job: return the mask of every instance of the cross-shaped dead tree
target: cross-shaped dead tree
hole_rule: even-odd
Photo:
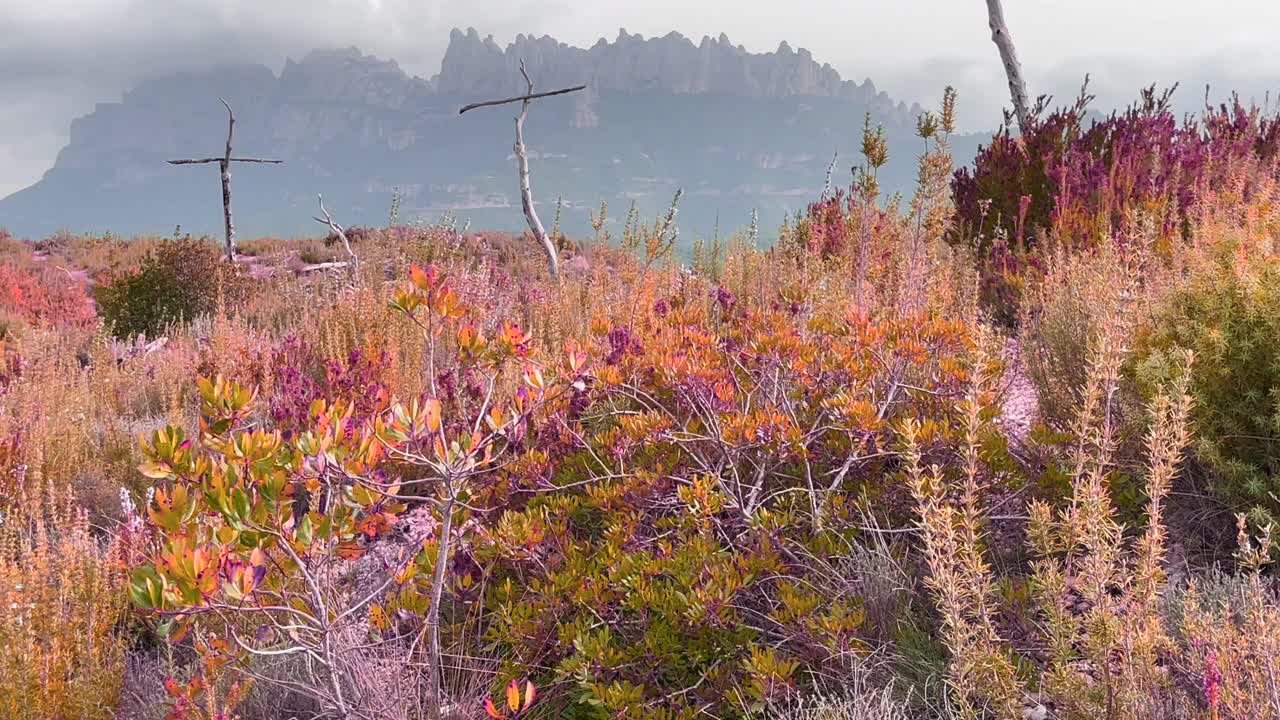
[[[232,157],[232,147],[235,119],[232,109],[225,99],[219,98],[228,113],[228,131],[224,155],[220,157],[189,159],[169,160],[168,163],[174,165],[186,165],[218,163],[220,167],[224,214],[225,237],[227,258],[231,262],[234,258],[235,230],[233,220],[231,194],[231,162],[271,164],[281,164],[283,160],[239,157]]]
[[[514,148],[516,159],[523,211],[530,229],[536,238],[542,245],[547,256],[550,272],[553,278],[559,278],[558,254],[555,244],[546,232],[535,210],[530,185],[530,176],[527,151],[524,143],[523,128],[530,102],[535,99],[566,94],[586,89],[586,84],[573,87],[534,94],[534,85],[521,59],[519,68],[527,86],[527,94],[507,99],[486,101],[467,105],[460,109],[460,115],[477,108],[508,104],[518,101],[522,103],[520,113],[515,120],[516,137]]]

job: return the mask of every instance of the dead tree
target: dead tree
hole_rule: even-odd
[[[1005,21],[1000,0],[987,0],[987,5],[992,39],[998,49],[1007,77],[1015,114],[1021,131],[1025,133],[1028,129],[1031,120],[1027,90],[1020,63],[1017,57],[1012,39]]]
[[[319,207],[323,217],[313,216],[314,220],[329,227],[330,231],[341,241],[349,257],[353,277],[358,283],[359,277],[359,259],[352,247],[343,227],[335,221],[324,205],[322,195],[318,195]]]
[[[534,94],[534,85],[527,72],[522,59],[519,68],[527,86],[527,92],[523,95],[507,99],[487,101],[467,105],[459,110],[460,115],[472,109],[506,104],[518,101],[522,103],[520,113],[515,120],[515,129],[516,135],[514,147],[517,165],[523,212],[532,233],[542,245],[547,256],[550,272],[553,278],[559,278],[558,254],[555,244],[546,232],[536,212],[531,191],[528,157],[523,135],[523,126],[527,115],[530,102],[535,99],[565,94],[585,89],[586,85],[578,86]]]
[[[219,98],[228,113],[228,131],[224,155],[219,157],[192,159],[168,160],[171,165],[184,165],[218,163],[220,167],[223,203],[226,250],[228,261],[232,261],[234,257],[235,230],[233,220],[231,196],[231,163],[235,162],[269,164],[281,164],[282,160],[240,157],[232,157],[232,147],[235,119],[232,109],[225,99]]]

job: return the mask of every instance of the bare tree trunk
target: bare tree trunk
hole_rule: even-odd
[[[439,612],[450,553],[454,491],[450,482],[446,481],[447,497],[442,507],[442,515],[438,539],[438,549],[431,593],[431,598],[426,619],[426,625],[428,636],[428,689],[431,695],[428,709],[430,720],[440,720],[442,715],[442,651],[439,633]]]
[[[528,224],[535,237],[542,245],[547,256],[550,273],[557,280],[559,276],[558,263],[558,254],[555,246],[547,234],[536,212],[531,192],[528,159],[523,137],[523,125],[526,118],[530,101],[529,95],[533,95],[533,84],[521,60],[520,70],[528,86],[528,93],[522,101],[521,111],[516,120],[516,138],[514,148],[517,161],[522,207]]]
[[[1004,18],[1000,0],[987,0],[990,27],[993,41],[998,48],[1006,74],[1016,117],[1021,131],[1025,133],[1029,128],[1031,122],[1027,90],[1020,63],[1017,57],[1011,36]]]
[[[222,104],[226,107],[228,114],[228,132],[224,157],[220,165],[224,212],[224,220],[226,251],[228,261],[232,261],[234,257],[235,230],[233,220],[231,200],[231,174],[232,144],[235,120],[233,111],[225,99],[221,99]]]
[[[473,109],[506,104],[520,101],[522,105],[520,113],[516,119],[516,136],[514,150],[516,157],[523,213],[534,236],[542,245],[547,256],[550,273],[553,278],[559,279],[559,266],[557,249],[553,240],[549,237],[536,213],[530,186],[530,175],[527,152],[523,135],[523,125],[527,115],[530,102],[535,99],[561,95],[585,89],[585,85],[538,93],[534,93],[534,85],[521,59],[519,68],[527,86],[527,91],[524,95],[498,100],[485,101],[466,105],[460,109],[459,114],[463,114]]]
[[[219,98],[228,113],[228,131],[224,155],[220,157],[211,157],[192,159],[168,160],[170,165],[218,164],[220,169],[224,214],[225,241],[227,258],[229,262],[234,260],[235,232],[232,210],[231,163],[238,162],[273,164],[281,164],[281,160],[241,157],[233,157],[232,149],[235,119],[232,109],[225,99]]]

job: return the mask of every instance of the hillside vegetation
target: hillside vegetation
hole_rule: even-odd
[[[1280,604],[1269,568],[1280,502],[1280,198],[1277,119],[1235,104],[1180,122],[1153,90],[1127,111],[1086,127],[1085,100],[994,138],[959,172],[949,150],[955,98],[949,90],[937,111],[920,116],[916,192],[886,199],[876,176],[894,147],[868,122],[853,186],[827,192],[783,228],[698,240],[689,266],[677,261],[675,209],[654,218],[593,216],[595,237],[560,241],[563,274],[555,281],[531,238],[461,232],[453,223],[351,231],[357,264],[331,239],[250,241],[231,265],[212,239],[55,236],[35,243],[0,236],[0,716],[25,719],[754,718],[845,720],[916,718],[1280,718]]]

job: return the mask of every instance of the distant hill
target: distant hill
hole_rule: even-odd
[[[893,101],[868,80],[858,84],[784,43],[773,53],[753,54],[722,36],[695,43],[675,33],[649,40],[622,31],[614,41],[577,49],[547,37],[519,36],[505,49],[474,31],[453,31],[439,74],[430,80],[409,76],[395,63],[349,49],[316,51],[286,65],[279,76],[261,65],[155,78],[72,123],[69,143],[39,183],[0,200],[0,225],[21,236],[40,237],[60,229],[122,233],[222,230],[216,166],[171,167],[169,158],[220,155],[226,117],[217,97],[226,97],[237,111],[236,154],[284,158],[284,166],[241,165],[234,169],[235,209],[241,235],[317,233],[312,216],[317,192],[345,225],[384,224],[395,189],[402,193],[401,220],[434,219],[447,211],[479,228],[519,230],[522,226],[512,150],[514,105],[457,115],[466,102],[518,94],[522,89],[517,63],[523,58],[539,90],[587,82],[589,91],[535,102],[526,125],[534,193],[546,224],[551,224],[557,197],[564,198],[562,223],[570,233],[588,233],[588,212],[607,199],[611,217],[621,221],[633,199],[649,218],[664,209],[678,186],[687,191],[679,213],[683,239],[709,235],[717,220],[726,232],[745,225],[754,207],[768,230],[818,196],[833,152],[839,150],[836,183],[847,184],[867,111],[889,132],[891,162],[880,177],[888,191],[910,191],[920,141],[912,135],[919,107]],[[980,136],[955,137],[956,157],[971,159]]]

